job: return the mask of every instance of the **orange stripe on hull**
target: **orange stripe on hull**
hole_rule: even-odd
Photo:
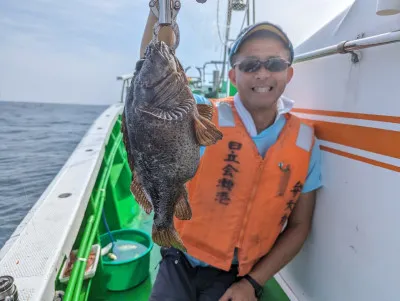
[[[322,121],[306,119],[301,118],[305,123],[314,124],[316,131],[316,136],[320,139],[358,149],[400,159],[400,132],[375,128],[344,124]]]
[[[349,153],[332,148],[324,146],[321,145],[321,150],[325,151],[348,158],[366,163],[376,166],[391,170],[393,171],[400,172],[400,167],[393,165],[374,160],[360,156]]]
[[[349,118],[376,121],[395,123],[400,124],[400,117],[396,116],[377,115],[373,114],[354,113],[346,112],[335,111],[321,110],[316,110],[300,108],[294,108],[290,111],[294,112],[308,114],[328,116],[337,117]]]

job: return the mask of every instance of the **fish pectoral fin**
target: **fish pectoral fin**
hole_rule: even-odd
[[[192,213],[190,205],[188,201],[188,194],[185,186],[183,186],[182,191],[182,193],[179,198],[175,206],[175,215],[178,219],[183,220],[190,220],[192,216]]]
[[[150,108],[137,108],[137,110],[142,111],[140,112],[146,113],[155,117],[159,119],[170,121],[177,120],[179,120],[183,118],[183,116],[187,115],[193,105],[192,103],[193,101],[192,99],[188,99],[172,109]]]
[[[165,247],[173,247],[182,251],[185,252],[187,251],[177,231],[172,227],[158,227],[154,224],[153,223],[152,234],[152,239],[154,243],[160,246]]]
[[[152,204],[148,197],[148,196],[141,185],[138,181],[136,173],[134,171],[133,175],[132,182],[130,187],[131,191],[135,197],[135,198],[137,202],[143,209],[147,214],[150,214],[153,208]]]
[[[195,116],[195,130],[196,136],[198,143],[202,146],[208,146],[214,144],[219,140],[221,140],[223,136],[222,132],[218,130],[216,126],[209,120],[200,115],[196,118]]]
[[[200,115],[207,119],[211,121],[212,119],[213,113],[213,109],[212,105],[202,104],[197,104],[197,109]]]

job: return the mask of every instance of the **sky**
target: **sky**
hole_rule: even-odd
[[[74,103],[104,105],[119,102],[122,82],[115,80],[118,75],[131,73],[139,56],[139,50],[142,36],[149,10],[149,0],[77,0],[60,1],[39,0],[1,0],[0,5],[0,100],[12,101]],[[208,0],[204,5],[193,0],[181,0],[182,7],[176,19],[180,28],[181,41],[176,53],[185,68],[189,66],[202,66],[206,61],[223,59],[223,47],[218,32],[224,37],[225,31],[227,0]],[[256,22],[265,20],[277,23],[286,31],[295,46],[300,43],[347,6],[352,0],[256,0]],[[235,37],[240,29],[243,19],[243,13],[235,12],[232,16],[231,38]],[[188,76],[199,76],[194,68],[188,71]],[[205,72],[211,73],[215,65],[209,65]]]

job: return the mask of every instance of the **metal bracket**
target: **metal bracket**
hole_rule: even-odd
[[[357,50],[355,50],[350,52],[351,54],[351,60],[353,64],[356,64],[360,62],[361,58],[361,51]],[[365,33],[363,32],[359,34],[358,34],[356,38],[356,40],[359,39],[361,39],[365,37]]]
[[[361,57],[361,53],[358,51],[352,51],[346,50],[345,45],[348,41],[343,41],[337,45],[337,53],[344,54],[345,54],[349,53],[351,56],[351,62],[355,64],[356,64],[360,61]],[[357,39],[361,37],[357,36]]]
[[[150,8],[152,12],[158,19],[158,23],[162,26],[171,26],[173,22],[177,21],[176,20],[177,14],[178,14],[181,7],[181,3],[180,0],[151,0],[149,3]]]

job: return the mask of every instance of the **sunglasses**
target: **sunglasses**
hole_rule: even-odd
[[[244,59],[241,61],[234,64],[233,65],[234,68],[237,65],[240,71],[245,72],[257,72],[263,65],[268,71],[273,72],[278,72],[286,70],[290,65],[290,63],[284,59],[278,57],[274,57],[266,60],[267,61],[262,61],[258,59],[254,58],[248,58]]]

